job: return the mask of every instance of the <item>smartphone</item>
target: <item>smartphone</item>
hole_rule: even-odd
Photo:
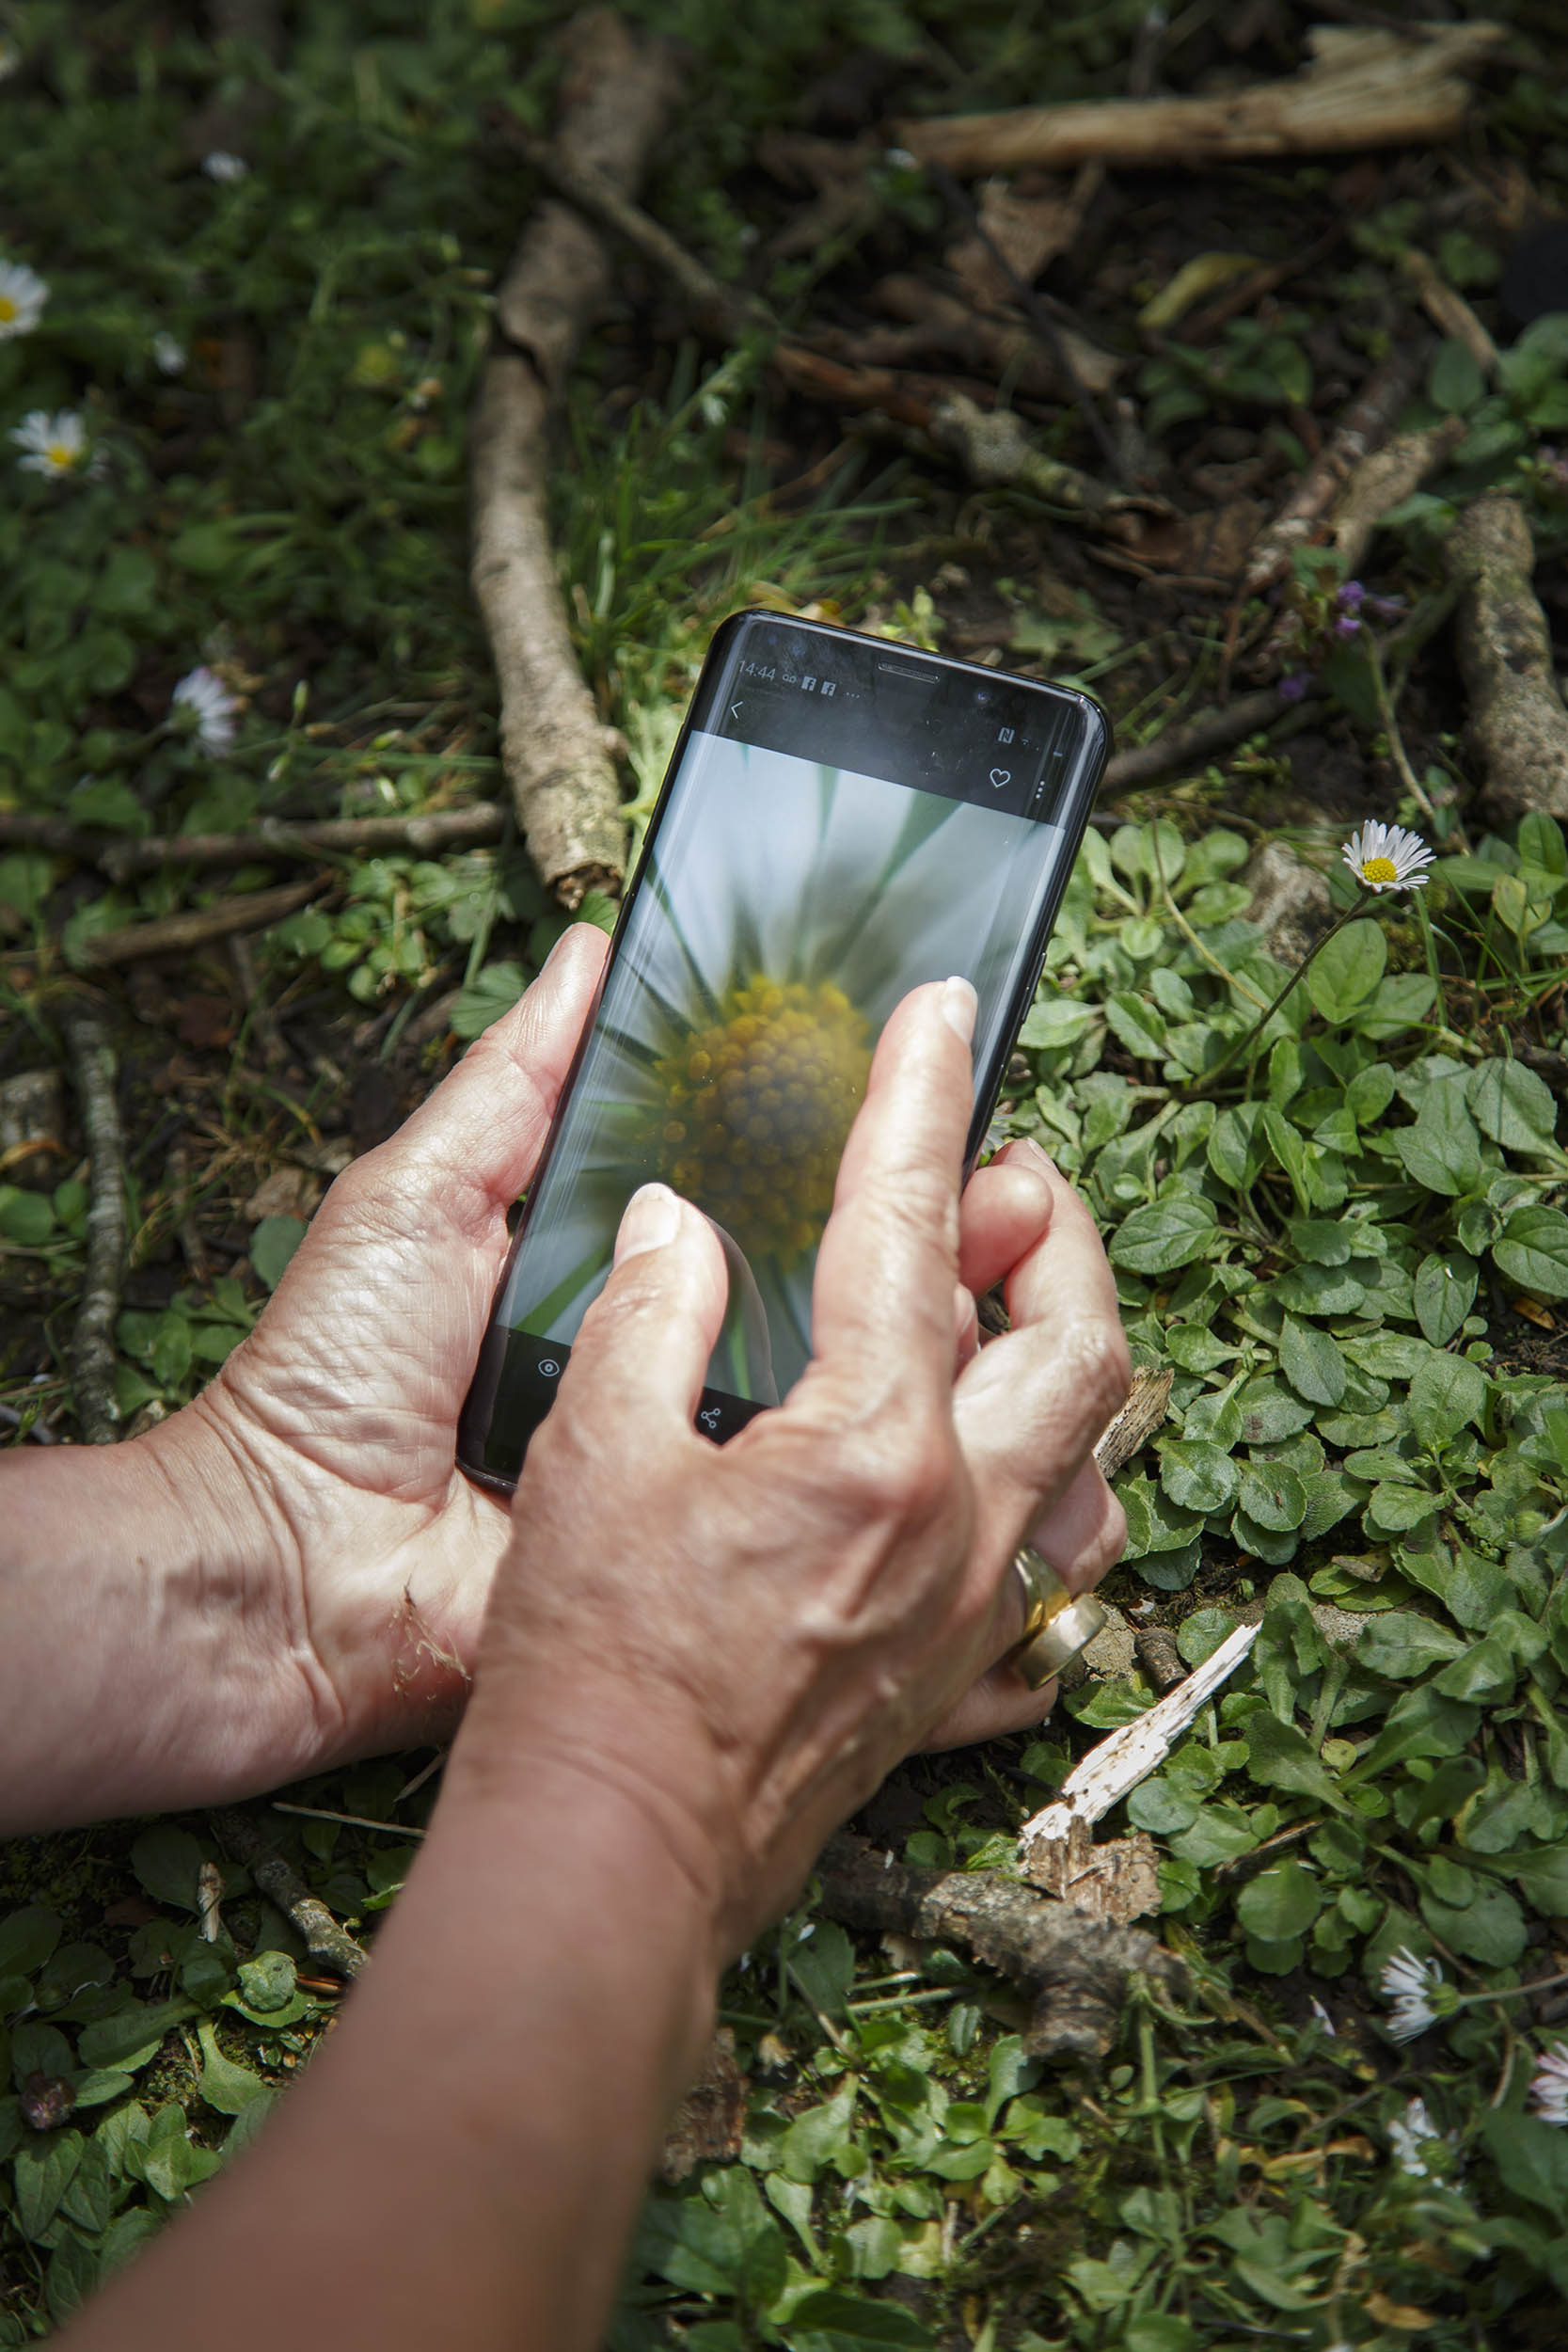
[[[1110,748],[1106,717],[1090,697],[822,624],[752,612],[717,630],[617,924],[601,993],[524,1206],[459,1427],[458,1461],[479,1483],[514,1487],[532,1432],[547,1414],[583,1315],[607,1280],[622,1210],[641,1183],[658,1178],[698,1205],[717,1231],[729,1271],[729,1302],[695,1420],[721,1443],[785,1394],[810,1360],[812,1273],[842,1151],[881,1025],[918,983],[965,973],[979,994],[969,1166],[977,1156]]]

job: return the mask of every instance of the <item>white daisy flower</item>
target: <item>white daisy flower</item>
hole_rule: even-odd
[[[30,332],[38,326],[49,294],[48,284],[25,264],[0,261],[0,341],[11,340]]]
[[[174,335],[166,330],[159,330],[152,339],[151,355],[155,364],[162,373],[172,376],[182,373],[187,365],[188,355],[185,348]]]
[[[1439,2151],[1447,2147],[1447,2141],[1432,2121],[1423,2101],[1418,2097],[1412,2097],[1407,2104],[1404,2118],[1388,2124],[1388,2135],[1396,2159],[1402,2170],[1415,2178],[1430,2178],[1432,2169],[1421,2152],[1435,2143]]]
[[[1529,2087],[1529,2096],[1537,2119],[1557,2127],[1568,2126],[1568,2044],[1560,2042],[1541,2058]]]
[[[1408,1947],[1400,1947],[1384,1965],[1379,1983],[1384,1997],[1394,2005],[1388,2029],[1399,2042],[1413,2040],[1434,2023],[1437,2012],[1429,1999],[1433,1989],[1442,1981],[1440,1970],[1418,1958]]]
[[[1363,885],[1376,893],[1423,887],[1431,877],[1423,869],[1432,864],[1433,853],[1417,833],[1370,820],[1343,846],[1342,857]]]
[[[18,427],[12,429],[8,438],[25,453],[17,460],[21,469],[54,479],[97,470],[84,421],[80,413],[67,409],[52,414],[40,409],[28,413]]]
[[[218,184],[234,184],[248,176],[249,166],[243,158],[225,151],[214,151],[204,157],[200,167],[204,174]]]
[[[193,730],[201,748],[214,754],[229,750],[235,738],[235,718],[240,706],[211,669],[200,665],[180,680],[174,689],[170,708],[171,722],[182,723]]]

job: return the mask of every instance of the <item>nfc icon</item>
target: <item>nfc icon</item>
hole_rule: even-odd
[[[1010,744],[1014,739],[1014,728],[1005,726],[999,729],[997,739],[1000,743]]]

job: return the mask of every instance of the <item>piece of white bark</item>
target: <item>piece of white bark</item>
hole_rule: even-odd
[[[1034,1856],[1069,1836],[1074,1822],[1092,1823],[1159,1767],[1206,1700],[1224,1683],[1250,1651],[1259,1628],[1250,1625],[1238,1627],[1204,1663],[1138,1718],[1104,1739],[1077,1764],[1063,1784],[1057,1799],[1025,1823],[1020,1835],[1019,1859],[1027,1875]]]

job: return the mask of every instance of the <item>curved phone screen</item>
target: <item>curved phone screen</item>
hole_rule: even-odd
[[[870,642],[823,631],[841,662],[836,678],[816,669],[752,678],[734,650],[721,692],[703,697],[662,802],[588,1041],[506,1272],[465,1423],[464,1458],[483,1476],[515,1478],[531,1431],[547,1408],[583,1316],[607,1279],[621,1212],[640,1184],[658,1178],[694,1202],[713,1223],[729,1267],[729,1302],[697,1418],[719,1438],[787,1392],[811,1358],[812,1279],[841,1153],[881,1026],[902,996],[920,982],[966,973],[980,996],[974,1048],[977,1103],[985,1105],[1029,990],[1083,819],[1072,773],[1102,756],[1103,731],[1084,699],[987,675],[875,644],[848,664],[840,650]],[[943,676],[963,680],[965,740],[943,748]],[[816,756],[827,739],[899,775]],[[974,695],[1009,715],[977,725]],[[809,654],[824,668],[830,659],[813,632]]]

